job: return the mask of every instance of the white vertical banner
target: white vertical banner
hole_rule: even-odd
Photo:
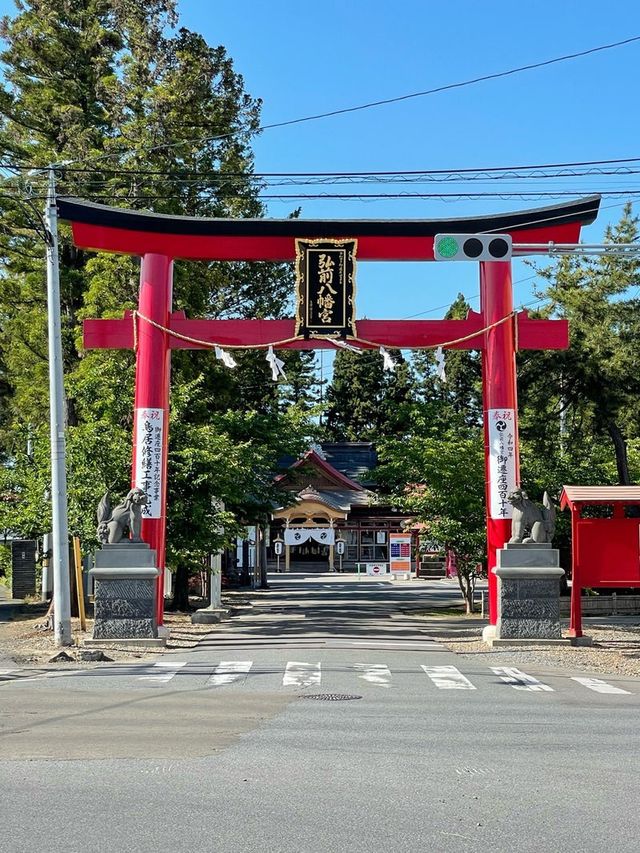
[[[507,497],[516,487],[516,414],[514,409],[489,409],[487,413],[488,419],[489,451],[489,493],[490,501],[489,514],[492,519],[511,519],[513,514],[513,506],[507,501]]]
[[[164,410],[160,408],[150,408],[146,407],[136,409],[135,486],[142,489],[147,496],[147,504],[142,507],[142,515],[146,518],[160,518],[162,513],[162,462],[164,415]]]

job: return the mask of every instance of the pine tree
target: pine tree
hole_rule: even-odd
[[[445,353],[445,382],[436,375],[436,364],[434,350],[416,351],[413,355],[413,365],[415,370],[417,392],[424,405],[425,417],[430,417],[439,423],[441,428],[447,428],[452,423],[459,423],[470,426],[476,426],[482,423],[481,359],[478,351],[447,349]],[[462,294],[458,295],[445,315],[445,319],[465,319],[470,309],[470,305]]]
[[[0,454],[11,462],[14,474],[24,471],[19,487],[27,524],[46,529],[47,517],[41,494],[48,479],[46,445],[48,410],[44,252],[40,214],[46,179],[39,173],[27,178],[31,167],[57,163],[59,192],[124,207],[203,216],[263,216],[249,143],[259,124],[260,102],[245,92],[243,81],[223,47],[210,47],[199,34],[178,28],[174,0],[151,0],[143,5],[122,0],[21,0],[14,18],[4,18],[1,25],[3,78],[0,88],[0,148],[6,168],[0,193],[0,241],[3,269],[0,279]],[[208,352],[180,353],[172,358],[173,407],[170,446],[171,497],[169,554],[174,561],[205,555],[211,546],[210,527],[202,527],[186,558],[184,533],[191,519],[207,516],[212,498],[231,486],[211,457],[225,458],[230,435],[244,450],[235,460],[234,484],[254,478],[250,497],[233,488],[226,503],[239,517],[267,500],[271,488],[266,478],[253,476],[295,445],[304,427],[296,413],[279,415],[279,393],[261,351],[238,354],[239,367],[230,373]],[[134,357],[130,352],[81,352],[81,320],[88,316],[117,316],[136,305],[140,271],[136,259],[79,251],[72,246],[69,231],[63,225],[60,244],[63,333],[68,418],[70,521],[88,535],[86,507],[106,488],[125,491],[129,473]],[[293,281],[289,264],[179,263],[175,266],[174,307],[196,317],[277,316],[287,311]],[[32,424],[42,470],[37,475],[21,461],[23,424]],[[225,435],[208,450],[207,429],[214,420]],[[96,446],[120,448],[117,463],[108,465]],[[242,417],[227,419],[229,408],[244,412]]]
[[[383,356],[376,350],[366,350],[356,353],[345,350],[337,353],[334,364],[333,377],[327,393],[326,435],[330,441],[378,441],[382,436],[401,435],[408,428],[412,397],[412,376],[410,367],[399,351],[393,351],[392,356],[396,362],[396,371],[385,371],[383,367]]]
[[[519,359],[519,389],[522,435],[533,453],[555,460],[567,472],[567,459],[584,460],[586,452],[593,453],[592,476],[607,476],[602,468],[603,448],[608,448],[607,455],[615,464],[615,477],[621,485],[631,481],[627,449],[627,439],[639,437],[638,421],[640,392],[640,301],[637,296],[640,262],[632,255],[621,257],[613,254],[594,258],[564,257],[554,268],[538,271],[549,283],[545,292],[540,294],[551,301],[540,315],[567,317],[570,328],[570,347],[567,351],[522,353]],[[630,243],[638,241],[638,221],[628,204],[619,223],[606,231],[605,242]]]

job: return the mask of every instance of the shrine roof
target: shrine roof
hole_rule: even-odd
[[[631,503],[640,503],[640,486],[576,486],[564,485],[561,496],[561,508],[572,507],[577,504],[585,503],[608,504],[620,502]]]
[[[322,443],[321,448],[326,460],[335,468],[351,479],[362,481],[371,471],[377,467],[378,461],[377,454],[371,442],[339,442],[335,443]]]
[[[322,489],[318,489],[319,493],[336,505],[343,506],[350,508],[354,506],[368,506],[371,498],[371,493],[365,491],[355,492],[348,490],[342,490],[336,489],[332,490]]]
[[[288,470],[295,470],[306,464],[310,464],[335,483],[338,489],[342,488],[352,492],[362,492],[365,490],[364,486],[344,474],[325,459],[314,449],[310,449],[303,454],[300,458],[288,466]],[[276,483],[281,482],[287,477],[287,471],[278,475],[275,479]]]

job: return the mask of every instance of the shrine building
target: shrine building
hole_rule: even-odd
[[[273,510],[268,554],[270,571],[277,567],[276,542],[282,542],[281,571],[302,572],[324,572],[340,569],[340,559],[337,553],[336,541],[344,540],[343,571],[354,572],[359,562],[364,572],[366,563],[389,563],[389,533],[404,533],[404,526],[412,517],[394,508],[377,493],[371,474],[378,464],[375,450],[371,442],[339,442],[316,445],[297,460],[292,458],[282,460],[283,471],[276,478],[277,487],[283,494],[283,505]]]

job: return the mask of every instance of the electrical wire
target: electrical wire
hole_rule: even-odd
[[[174,142],[136,148],[125,148],[116,152],[108,152],[95,158],[95,163],[121,156],[126,153],[139,153],[144,151],[152,153],[191,144],[203,144],[273,129],[285,127],[361,111],[381,106],[467,87],[480,83],[515,75],[528,71],[580,58],[597,53],[621,47],[640,41],[640,34],[625,39],[541,61],[520,66],[503,71],[479,76],[462,81],[451,83],[425,90],[330,111],[262,125],[253,131],[242,128],[223,134],[185,139]],[[70,160],[66,166],[78,162],[78,160]]]
[[[358,179],[379,181],[413,179],[457,180],[459,176],[465,176],[463,180],[485,180],[512,178],[560,178],[592,175],[637,174],[640,170],[622,164],[640,164],[640,157],[628,157],[586,161],[463,168],[380,171],[290,172],[225,172],[209,170],[199,172],[189,171],[181,175],[178,170],[79,167],[63,166],[55,167],[63,174],[93,174],[97,172],[115,177],[126,175],[162,177],[169,181],[182,182],[195,182],[202,179],[229,181],[237,178],[243,181],[258,180],[270,183],[272,179],[316,179],[320,181],[350,179]],[[34,164],[0,163],[0,167],[21,172],[38,171],[49,167]],[[541,175],[521,175],[520,172],[542,172]],[[551,170],[562,170],[553,174],[544,174]],[[95,183],[111,183],[107,178]],[[603,168],[614,166],[619,168],[610,170]]]

